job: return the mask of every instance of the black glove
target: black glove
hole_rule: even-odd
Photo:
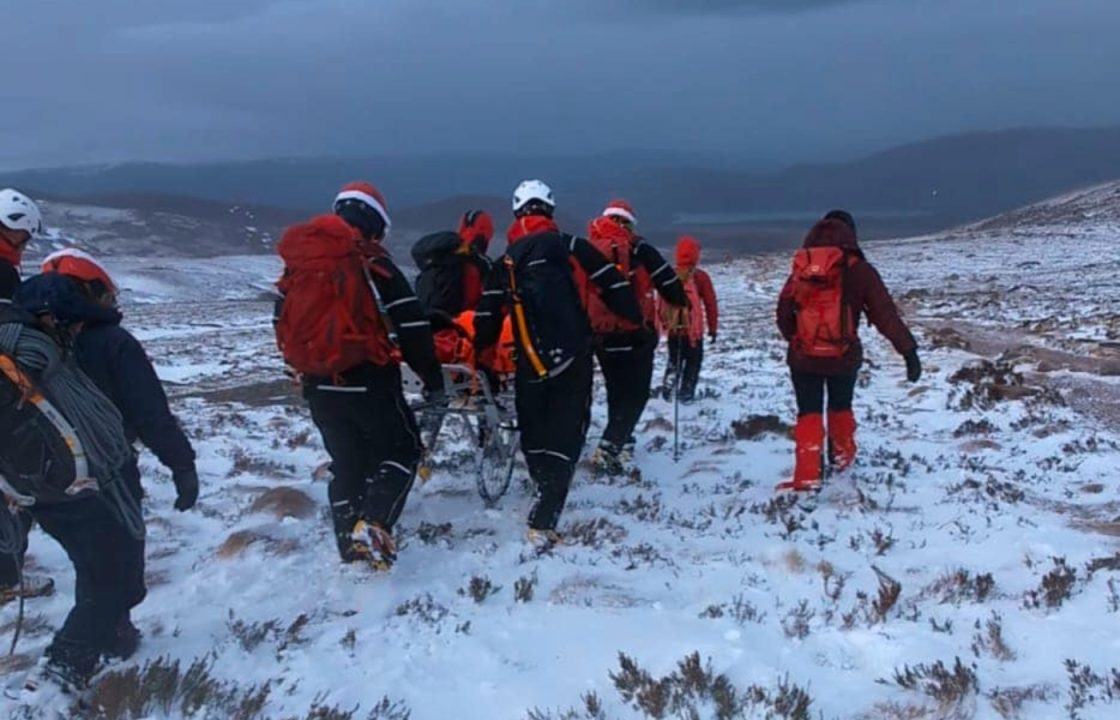
[[[922,375],[922,366],[916,348],[904,355],[907,372],[907,380],[912,383],[918,382]]]
[[[199,493],[199,481],[196,469],[192,467],[185,470],[173,471],[172,479],[177,491],[177,498],[174,504],[175,509],[182,512],[193,508],[197,501]]]

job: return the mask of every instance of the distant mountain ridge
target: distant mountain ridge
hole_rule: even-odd
[[[668,242],[682,231],[697,232],[710,243],[752,249],[790,244],[803,234],[811,218],[834,207],[847,207],[857,216],[863,237],[882,237],[928,233],[993,216],[1070,190],[1120,177],[1120,127],[1102,128],[1033,128],[954,135],[895,147],[857,160],[796,166],[779,172],[757,173],[703,167],[671,154],[620,153],[602,156],[521,158],[469,156],[280,159],[187,165],[136,163],[112,166],[41,169],[0,174],[0,184],[76,199],[107,194],[135,193],[201,198],[228,204],[270,206],[305,214],[326,208],[340,184],[357,177],[372,178],[384,191],[401,227],[429,231],[449,226],[464,208],[451,207],[461,198],[484,198],[502,225],[509,211],[494,199],[506,197],[518,180],[538,176],[552,184],[562,211],[579,227],[612,197],[625,196],[637,206],[643,231],[659,242]]]

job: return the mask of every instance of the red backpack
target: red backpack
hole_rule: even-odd
[[[797,310],[797,332],[792,342],[799,353],[808,357],[835,358],[844,357],[855,341],[855,323],[850,310],[844,303],[843,292],[844,276],[850,261],[849,255],[842,249],[835,246],[799,249],[794,257],[791,280],[794,300]]]
[[[368,260],[359,250],[357,231],[335,215],[323,215],[286,230],[278,245],[278,251],[285,264],[284,274],[277,287],[284,296],[283,306],[275,327],[278,346],[286,362],[302,374],[323,377],[334,377],[363,363],[386,365],[393,361],[394,350],[376,300]]]
[[[589,223],[589,240],[609,262],[615,265],[619,272],[635,286],[636,293],[642,291],[631,271],[631,264],[633,253],[633,239],[630,232],[608,217],[600,217]],[[611,311],[598,293],[598,289],[588,281],[585,285],[586,308],[594,334],[605,334],[635,331],[639,326],[620,317]],[[648,293],[649,277],[646,273],[646,289]]]

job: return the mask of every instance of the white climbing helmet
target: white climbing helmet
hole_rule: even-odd
[[[537,201],[547,205],[552,208],[556,206],[551,188],[542,181],[533,179],[521,182],[514,191],[512,201],[512,208],[515,213],[531,202]]]
[[[24,230],[33,235],[39,235],[42,230],[42,217],[40,209],[35,202],[23,194],[13,189],[0,190],[0,224],[10,230]]]

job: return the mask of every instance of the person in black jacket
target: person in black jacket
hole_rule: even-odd
[[[67,315],[70,322],[82,324],[74,340],[74,352],[79,365],[120,411],[124,420],[126,437],[133,443],[138,440],[154,454],[171,472],[177,495],[175,510],[186,511],[193,507],[198,498],[199,484],[193,448],[170,408],[162,385],[143,347],[135,337],[120,325],[123,316],[117,308],[117,288],[108,273],[94,258],[79,250],[70,248],[51,254],[42,263],[42,273],[55,273],[71,278],[82,292],[73,306],[59,310]],[[138,465],[134,458],[125,477],[128,489],[138,501],[144,496]]]
[[[392,533],[415,479],[422,450],[420,428],[403,395],[400,356],[423,382],[425,401],[432,410],[425,415],[424,424],[434,423],[446,403],[442,368],[435,355],[430,323],[411,285],[380,244],[391,225],[385,201],[373,185],[362,181],[345,185],[333,204],[336,217],[323,216],[288,231],[278,248],[286,263],[285,276],[279,283],[283,291],[286,279],[295,277],[285,254],[288,240],[294,249],[304,232],[335,233],[340,224],[346,241],[357,230],[360,250],[367,264],[368,280],[361,289],[373,292],[384,317],[376,346],[356,364],[331,377],[302,374],[300,378],[305,398],[331,458],[332,478],[328,490],[338,549],[342,563],[364,560],[377,570],[387,570],[396,559],[396,545]],[[277,335],[284,350],[285,305],[292,302],[293,290],[277,304]]]
[[[55,272],[36,276],[22,284],[15,297],[26,318],[13,321],[25,327],[24,334],[41,329],[58,346],[55,366],[82,376],[89,392],[88,403],[103,407],[101,417],[113,417],[114,427],[101,429],[99,433],[113,435],[119,442],[112,466],[104,466],[97,478],[99,491],[62,501],[38,497],[28,510],[40,527],[63,547],[75,570],[74,606],[45,652],[45,663],[27,678],[24,690],[32,701],[53,686],[64,692],[85,687],[103,658],[128,658],[135,652],[141,635],[130,619],[131,610],[145,598],[143,521],[138,505],[124,483],[130,459],[121,414],[111,410],[111,400],[90,382],[67,355],[71,351],[76,333],[81,331],[84,314],[75,309],[91,304],[74,281]],[[93,307],[88,314],[102,319],[104,308]]]
[[[117,289],[107,272],[95,259],[80,250],[67,249],[48,256],[42,266],[43,273],[26,281],[18,292],[19,304],[34,313],[48,312],[71,336],[72,350],[79,367],[120,412],[126,439],[133,445],[139,439],[171,472],[177,495],[174,508],[183,512],[194,507],[200,492],[193,448],[170,409],[161,383],[143,347],[133,335],[119,325],[122,316],[116,305]],[[141,635],[126,613],[116,626],[113,655],[130,658],[138,645]],[[125,487],[138,504],[144,496],[137,456],[135,452],[122,470]],[[141,541],[135,572],[141,577],[133,584],[142,586],[143,568],[143,545]]]
[[[528,520],[530,541],[541,546],[560,541],[556,529],[586,437],[592,388],[592,331],[583,299],[589,283],[596,285],[599,296],[614,313],[634,323],[641,323],[640,309],[627,279],[589,241],[561,233],[552,218],[555,207],[551,191],[542,181],[524,181],[513,193],[514,222],[507,234],[509,245],[489,279],[475,318],[476,350],[481,367],[491,362],[505,316],[512,314],[517,347],[516,404],[522,450],[538,494]]]
[[[415,284],[416,293],[425,309],[433,317],[440,316],[445,324],[467,311],[474,311],[481,299],[485,281],[492,269],[492,262],[486,254],[494,232],[492,218],[483,210],[471,210],[462,215],[457,232],[447,231],[426,235],[416,242],[411,251],[414,262],[420,271]]]

